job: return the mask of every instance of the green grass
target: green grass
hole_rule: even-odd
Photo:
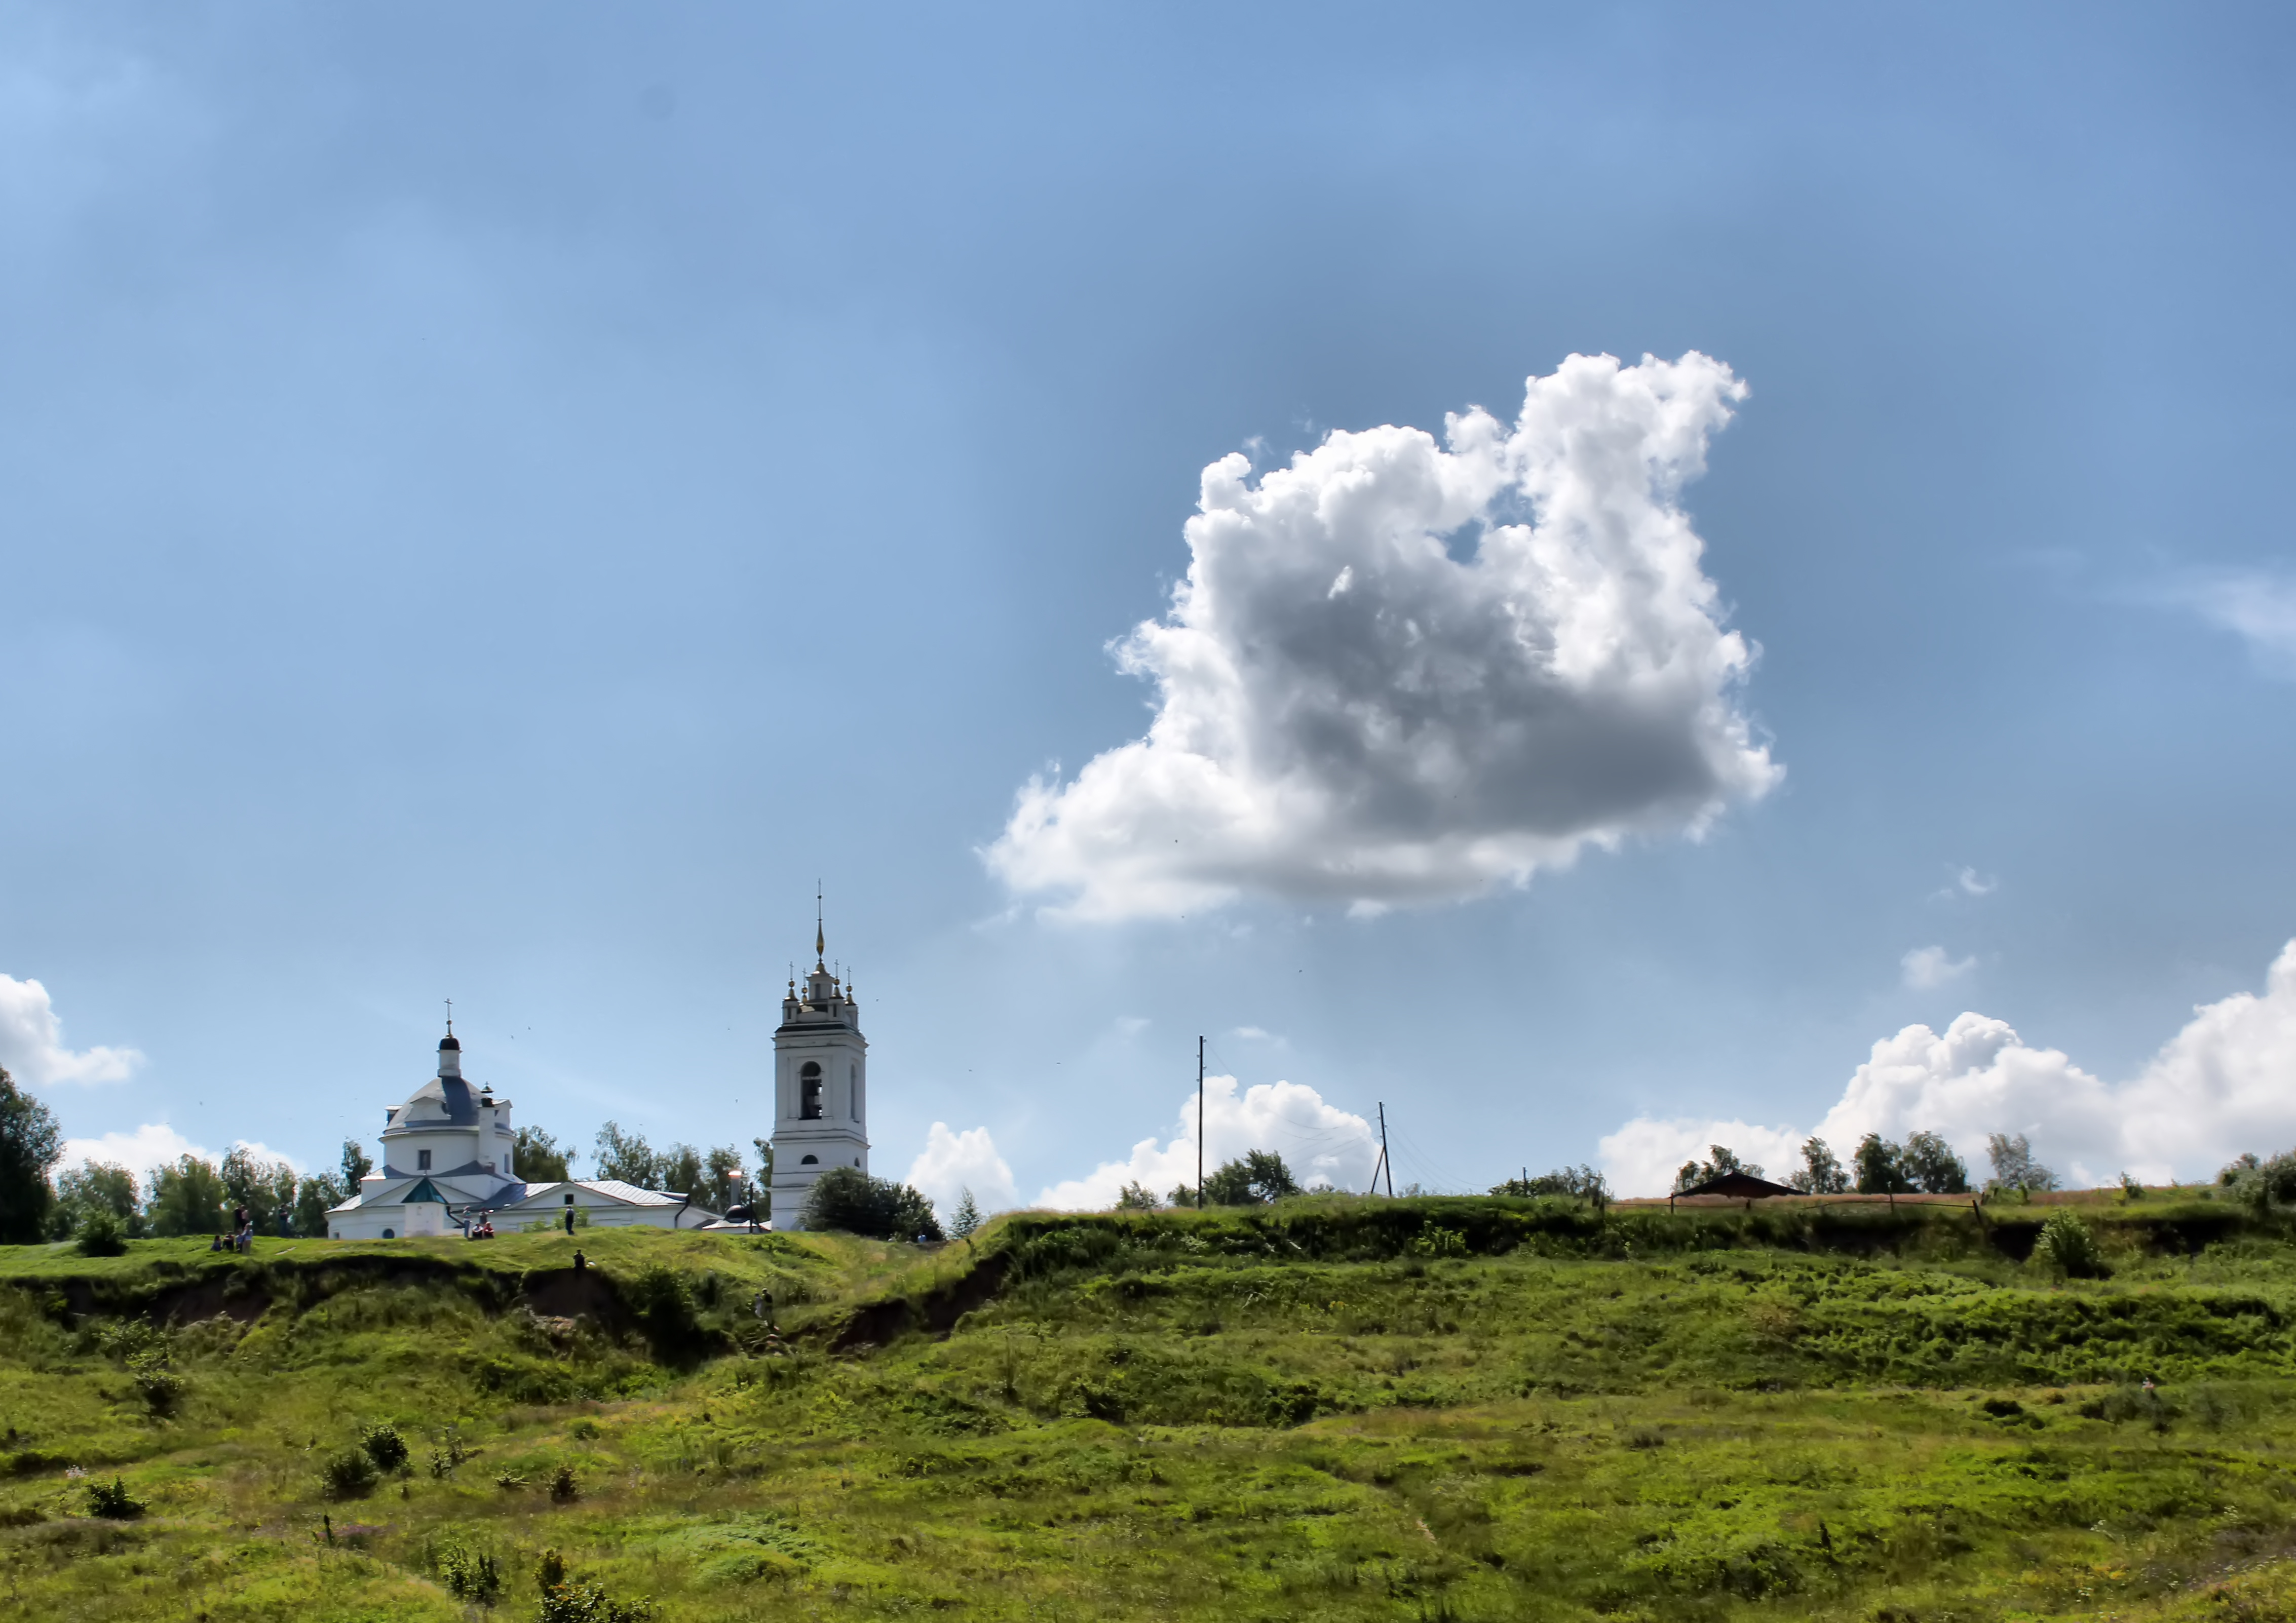
[[[633,1231],[361,1243],[261,1242],[252,1258],[209,1255],[202,1242],[140,1242],[114,1259],[45,1247],[0,1250],[0,1619],[457,1619],[482,1615],[470,1576],[486,1556],[504,1580],[492,1616],[534,1618],[542,1554],[671,1620],[952,1613],[973,1618],[2013,1618],[2063,1616],[2245,1619],[2296,1614],[2296,1248],[2286,1226],[2184,1191],[2087,1204],[2112,1275],[2066,1282],[2024,1260],[2044,1208],[1597,1213],[1556,1201],[1306,1200],[1254,1212],[1013,1218],[936,1252],[831,1236],[735,1238]],[[381,1421],[397,1425],[413,1458],[363,1496],[330,1499],[321,1469]],[[91,1517],[87,1485],[118,1477],[144,1512],[123,1521]],[[566,1294],[576,1245],[603,1280]],[[777,1337],[750,1310],[771,1290]]]

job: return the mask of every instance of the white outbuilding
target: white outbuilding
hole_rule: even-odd
[[[461,1045],[450,1026],[439,1048],[438,1072],[399,1106],[388,1111],[380,1139],[381,1168],[365,1176],[357,1193],[329,1212],[330,1238],[350,1240],[459,1234],[484,1212],[500,1231],[512,1232],[543,1219],[563,1225],[573,1213],[589,1226],[700,1227],[718,1220],[718,1215],[693,1204],[690,1194],[644,1189],[615,1180],[526,1182],[517,1176],[511,1101],[463,1078]]]

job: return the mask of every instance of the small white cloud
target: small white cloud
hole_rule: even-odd
[[[1676,362],[1571,356],[1550,376],[1532,378],[1513,425],[1477,408],[1448,418],[1442,437],[1396,425],[1337,433],[1259,477],[1242,454],[1208,466],[1185,536],[1193,559],[1165,619],[1142,624],[1112,648],[1120,668],[1156,684],[1156,713],[1145,736],[1096,756],[1072,779],[1032,777],[984,860],[1016,895],[1051,895],[1072,918],[1179,917],[1247,894],[1346,906],[1357,917],[1393,906],[1469,898],[1636,835],[1701,831],[1727,806],[1764,795],[1783,775],[1737,700],[1755,651],[1725,617],[1679,494],[1746,389],[1725,365],[1693,351]]]
[[[1256,1041],[1279,1041],[1270,1032],[1255,1026],[1246,1025],[1233,1029],[1232,1035],[1239,1039]]]
[[[186,1153],[211,1162],[218,1158],[204,1147],[194,1143],[165,1124],[145,1124],[129,1132],[113,1132],[93,1137],[64,1139],[58,1171],[75,1168],[86,1160],[125,1168],[147,1181],[150,1169],[174,1162]]]
[[[1376,1138],[1367,1119],[1329,1105],[1312,1086],[1286,1081],[1257,1085],[1242,1093],[1234,1077],[1207,1077],[1203,1097],[1205,1167],[1211,1169],[1255,1148],[1280,1153],[1301,1184],[1360,1188],[1367,1184],[1376,1148]],[[1160,1144],[1153,1136],[1137,1141],[1127,1160],[1103,1162],[1091,1173],[1044,1189],[1035,1204],[1062,1209],[1095,1209],[1111,1207],[1127,1183],[1142,1183],[1162,1199],[1179,1184],[1194,1185],[1197,1176],[1197,1094],[1192,1090],[1184,1100],[1172,1138]]]
[[[20,980],[0,973],[0,1064],[20,1080],[34,1086],[63,1083],[91,1084],[125,1080],[144,1058],[136,1049],[99,1046],[76,1052],[67,1047],[48,991],[38,980]]]
[[[1998,888],[1998,879],[1980,876],[1972,867],[1964,866],[1959,869],[1956,880],[1957,887],[1963,893],[1975,897],[1989,895]]]
[[[930,1130],[927,1145],[911,1164],[906,1181],[931,1200],[945,1220],[953,1213],[964,1190],[969,1188],[984,1213],[1009,1209],[1017,1204],[1017,1192],[1013,1172],[998,1152],[986,1126],[954,1133],[945,1122],[935,1121]]]
[[[2039,1158],[2081,1184],[2095,1184],[2124,1169],[2150,1181],[2208,1175],[2244,1151],[2271,1153],[2296,1143],[2296,1093],[2286,1083],[2296,1071],[2296,941],[2290,941],[2272,964],[2263,995],[2240,993],[2196,1009],[2194,1019],[2129,1082],[2111,1086],[2077,1066],[2062,1051],[2030,1047],[2006,1022],[1964,1012],[1941,1033],[1915,1024],[1877,1044],[1816,1130],[1842,1159],[1868,1131],[1896,1138],[1916,1129],[1939,1132],[1981,1177],[1988,1134],[2028,1134]],[[1615,1185],[1627,1193],[1663,1193],[1681,1160],[1711,1143],[1727,1144],[1782,1175],[1798,1166],[1801,1128],[1732,1121],[1644,1119],[1629,1122],[1601,1142],[1601,1154]]]
[[[2243,636],[2261,666],[2277,676],[2296,676],[2296,579],[2252,572],[2205,577],[2183,587],[2176,595],[2206,619]]]
[[[1975,967],[1975,957],[1954,960],[1943,947],[1931,946],[1910,950],[1901,959],[1902,974],[1905,986],[1916,989],[1932,989],[1948,984]]]
[[[1119,1016],[1114,1022],[1116,1029],[1119,1035],[1128,1038],[1136,1036],[1149,1027],[1150,1021],[1144,1017]]]

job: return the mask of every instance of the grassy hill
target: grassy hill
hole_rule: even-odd
[[[1889,1620],[2091,1615],[2250,1620],[2296,1611],[2296,1246],[2285,1224],[2202,1198],[2159,1195],[2087,1208],[2110,1276],[2066,1281],[2030,1261],[2039,1209],[1595,1210],[1558,1201],[1312,1199],[1249,1210],[1068,1217],[1024,1213],[934,1252],[834,1236],[727,1237],[633,1231],[362,1243],[265,1242],[247,1258],[160,1240],[97,1260],[61,1247],[0,1250],[0,1618],[372,1619],[605,1618],[647,1603],[662,1620],[851,1617],[1337,1619],[1835,1616]],[[116,1482],[140,1514],[92,1515],[91,1489]],[[546,1603],[537,1570],[565,1576]]]

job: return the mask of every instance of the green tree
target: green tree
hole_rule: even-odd
[[[728,1144],[709,1149],[704,1160],[699,1184],[693,1192],[697,1204],[721,1214],[742,1201],[749,1192],[749,1180],[737,1148]]]
[[[1923,1193],[1966,1193],[1971,1191],[1966,1167],[1938,1133],[1919,1130],[1907,1137],[1901,1154],[1901,1163],[1909,1177]]]
[[[2058,1176],[2035,1160],[2027,1135],[2010,1135],[1996,1133],[1988,1135],[1988,1153],[1992,1171],[1985,1187],[1990,1193],[2021,1189],[2030,1193],[2051,1192],[2059,1186]],[[2257,1160],[2252,1154],[2245,1158],[2248,1167],[2257,1166]],[[2222,1181],[2232,1182],[2230,1176],[2223,1176]]]
[[[1203,1193],[1207,1203],[1216,1205],[1244,1205],[1267,1203],[1304,1193],[1278,1152],[1255,1150],[1226,1163],[1205,1177]],[[1177,1190],[1173,1203],[1181,1204]]]
[[[1848,1193],[1850,1186],[1849,1177],[1824,1139],[1814,1135],[1804,1142],[1801,1150],[1804,1165],[1788,1178],[1789,1185],[1806,1193],[1826,1194]]]
[[[625,1133],[611,1119],[603,1124],[596,1135],[594,1159],[597,1179],[619,1181],[642,1188],[660,1188],[663,1159],[640,1135]]]
[[[570,1162],[578,1152],[571,1148],[561,1148],[552,1135],[537,1127],[525,1127],[517,1129],[514,1137],[512,1174],[528,1183],[562,1182],[569,1179]]]
[[[1137,1182],[1128,1182],[1122,1186],[1114,1209],[1151,1211],[1159,1209],[1162,1204],[1152,1190]],[[970,1199],[970,1193],[968,1189],[965,1195]]]
[[[152,1233],[164,1236],[212,1234],[224,1232],[228,1192],[216,1166],[187,1152],[171,1166],[161,1167],[153,1171],[149,1219]]]
[[[698,1201],[706,1179],[702,1155],[692,1145],[678,1142],[661,1152],[656,1176],[661,1180],[651,1187],[693,1196]]]
[[[359,1141],[347,1137],[342,1143],[340,1165],[344,1199],[358,1193],[362,1181],[374,1168]]]
[[[967,1238],[978,1230],[984,1219],[972,1192],[967,1187],[964,1187],[949,1225],[949,1230],[954,1236],[960,1239]]]
[[[930,1202],[912,1186],[871,1176],[852,1167],[838,1167],[824,1172],[809,1189],[804,1209],[803,1225],[809,1229],[837,1230],[872,1238],[938,1241],[946,1237]]]
[[[1599,1203],[1609,1198],[1609,1188],[1604,1175],[1587,1165],[1574,1167],[1568,1166],[1536,1177],[1525,1176],[1512,1178],[1491,1189],[1491,1194],[1511,1196],[1566,1196]]]
[[[55,1193],[49,1181],[49,1171],[62,1157],[61,1133],[52,1111],[43,1103],[18,1087],[4,1069],[0,1069],[0,1243],[33,1243],[44,1239]]]
[[[1762,1166],[1742,1160],[1734,1151],[1723,1145],[1710,1145],[1710,1160],[1702,1163],[1694,1160],[1685,1163],[1677,1171],[1674,1191],[1679,1193],[1716,1178],[1734,1173],[1758,1178],[1765,1176]]]
[[[268,1162],[252,1155],[245,1145],[237,1145],[224,1157],[219,1170],[228,1201],[234,1207],[245,1208],[256,1233],[268,1234],[281,1232],[283,1221],[291,1221],[296,1194],[296,1177],[291,1167],[284,1161]]]
[[[324,1238],[330,1234],[328,1211],[348,1197],[333,1174],[321,1174],[301,1178],[297,1184],[293,1208],[295,1233],[304,1238]]]
[[[761,1223],[770,1220],[772,1209],[771,1191],[774,1165],[773,1147],[769,1140],[758,1138],[752,1141],[758,1155],[758,1170],[752,1188],[750,1203],[755,1220]]]
[[[1916,1187],[1904,1164],[1901,1146],[1882,1138],[1877,1133],[1868,1133],[1859,1141],[1853,1160],[1856,1169],[1856,1192],[1863,1194],[1916,1193]]]
[[[89,1160],[56,1179],[56,1199],[48,1225],[53,1238],[69,1238],[79,1234],[90,1219],[101,1213],[111,1217],[126,1237],[140,1237],[144,1231],[141,1191],[135,1175],[125,1168]]]

